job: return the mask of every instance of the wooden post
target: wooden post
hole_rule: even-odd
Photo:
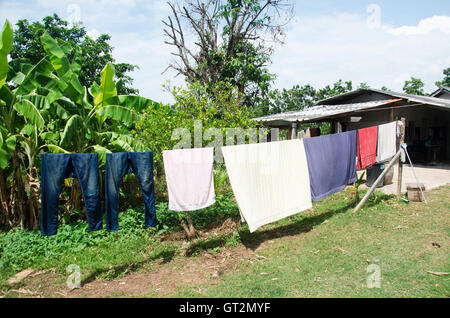
[[[295,122],[294,121],[291,125],[291,138],[289,139],[296,139],[296,133],[297,123]]]
[[[288,127],[287,135],[287,139],[290,140],[292,136],[292,127],[290,127],[292,126]]]
[[[398,171],[397,190],[397,200],[400,200],[401,196],[402,179],[403,171],[403,164],[400,158],[398,161]],[[403,116],[401,119],[402,125],[400,128],[401,138],[400,136],[400,141],[398,149],[401,149],[401,145],[403,144],[405,139],[406,124],[406,120]]]
[[[397,159],[401,155],[402,149],[399,149],[398,151],[392,159],[386,169],[384,169],[382,173],[381,173],[373,184],[372,186],[363,198],[354,209],[353,212],[354,213],[360,210],[364,204],[365,204],[369,197],[374,191],[377,186],[384,177],[387,172],[392,168],[394,164]]]
[[[342,125],[338,120],[336,123],[337,129],[337,133],[342,133]]]

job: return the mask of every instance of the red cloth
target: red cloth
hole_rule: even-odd
[[[357,170],[365,169],[371,166],[376,162],[377,148],[377,125],[372,127],[365,128],[363,129],[359,129],[357,135]]]

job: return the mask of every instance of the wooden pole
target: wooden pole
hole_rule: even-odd
[[[342,133],[342,125],[339,121],[336,123],[337,129],[337,133]]]
[[[360,210],[364,204],[365,204],[369,197],[374,191],[377,186],[384,177],[387,172],[393,167],[395,162],[400,155],[401,155],[402,149],[399,149],[398,151],[392,159],[387,167],[383,171],[376,180],[372,186],[363,198],[354,209],[353,212],[354,213]]]
[[[296,139],[296,133],[297,123],[295,122],[294,121],[291,125],[291,138],[289,139]]]
[[[403,171],[403,164],[401,160],[399,158],[398,163],[398,171],[397,190],[397,200],[400,200],[401,196],[402,179]],[[406,127],[406,120],[403,116],[401,119],[402,125],[400,128],[401,138],[400,136],[400,141],[398,149],[401,149],[401,145],[404,143]]]

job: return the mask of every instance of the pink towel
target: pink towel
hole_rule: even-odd
[[[207,148],[181,149],[163,151],[163,159],[169,199],[169,209],[176,211],[191,211],[207,207],[215,202],[215,198],[213,172],[213,147]]]

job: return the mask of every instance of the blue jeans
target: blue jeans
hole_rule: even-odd
[[[150,151],[146,152],[133,152],[111,153],[106,153],[105,174],[105,204],[107,232],[118,231],[119,195],[120,182],[125,174],[134,173],[137,177],[140,185],[145,207],[145,213],[144,215],[146,227],[154,227],[157,223],[155,207],[153,173],[153,153]]]
[[[102,228],[102,214],[100,198],[99,169],[98,171],[98,156],[95,152],[85,154],[41,154],[41,234],[46,236],[56,234],[58,226],[58,207],[60,191],[62,182],[66,178],[76,177],[80,183],[84,200],[87,215],[88,227],[88,231],[94,231]]]

